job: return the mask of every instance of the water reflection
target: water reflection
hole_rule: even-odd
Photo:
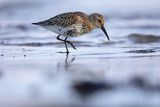
[[[61,68],[64,68],[64,71],[68,72],[70,67],[71,67],[73,62],[75,61],[76,57],[76,56],[65,55],[67,56],[65,57],[64,61],[60,62],[57,63],[57,72],[61,72]]]
[[[86,60],[81,60],[75,55],[66,55],[64,59],[57,63],[57,71],[60,72],[64,72],[59,75],[59,76],[64,73],[65,74],[66,74],[71,78],[69,78],[71,81],[71,91],[72,89],[75,93],[73,94],[76,94],[81,97],[84,98],[96,93],[97,92],[105,90],[109,90],[113,88],[114,87],[113,84],[111,84],[105,81],[105,73],[108,72],[110,68],[110,64],[105,59],[105,63],[101,64],[99,61],[89,60],[89,62]],[[61,69],[64,68],[64,70]],[[99,60],[101,60],[100,58]]]
[[[76,56],[74,56],[70,58],[69,59],[69,55],[66,55],[65,64],[65,70],[68,71],[68,69],[72,64],[75,60],[76,58]]]

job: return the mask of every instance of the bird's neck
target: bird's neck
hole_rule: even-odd
[[[90,22],[91,26],[92,24],[92,29],[95,29],[97,27],[94,20],[94,16],[92,14],[88,16],[88,18]]]

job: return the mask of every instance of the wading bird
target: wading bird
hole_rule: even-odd
[[[68,46],[67,48],[67,43],[71,45],[73,49],[76,49],[72,42],[68,41],[67,38],[70,37],[74,37],[82,35],[92,31],[93,29],[97,28],[101,28],[104,33],[109,41],[109,37],[104,27],[104,18],[101,14],[97,13],[95,13],[88,15],[82,12],[69,12],[67,13],[63,13],[51,18],[50,19],[35,23],[31,23],[37,25],[38,25],[49,30],[54,32],[60,35],[57,36],[57,40],[63,41],[65,45],[67,55],[69,53]],[[61,35],[66,37],[64,38],[66,39],[61,39],[60,37]]]

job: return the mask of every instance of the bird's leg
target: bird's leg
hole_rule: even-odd
[[[59,39],[60,35],[58,35],[57,40],[59,40],[65,42],[66,42],[72,46],[72,48],[76,50],[75,46],[69,41],[67,41],[67,38],[64,40],[60,38]]]
[[[69,52],[66,42],[67,37],[64,39],[66,40],[64,40],[60,38],[59,39],[60,35],[58,35],[57,38],[57,40],[63,41],[65,45],[66,49],[67,56]]]
[[[67,36],[65,40],[65,41],[72,46],[72,48],[76,50],[75,46],[69,41],[67,41]]]
[[[65,46],[66,48],[66,50],[67,56],[69,52],[66,41],[67,40],[67,36],[64,41]]]

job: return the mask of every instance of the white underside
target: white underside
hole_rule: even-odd
[[[76,25],[78,24],[67,27],[63,27],[53,26],[41,26],[44,28],[49,30],[58,34],[60,34],[64,36],[78,36],[76,35],[66,35],[68,30],[76,30],[76,32],[80,33],[80,30],[82,26],[80,25]]]

